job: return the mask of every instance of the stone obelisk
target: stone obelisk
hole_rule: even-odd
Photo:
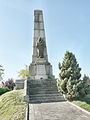
[[[35,10],[34,13],[34,18],[33,33],[33,37],[32,41],[33,45],[32,49],[33,48],[32,63],[31,63],[29,68],[30,74],[31,79],[43,79],[54,78],[54,76],[52,74],[52,67],[50,63],[48,61],[47,48],[46,43],[45,32],[44,25],[43,14],[41,10]]]
[[[33,44],[33,51],[32,62],[36,62],[37,60],[38,57],[39,59],[37,48],[37,42],[38,44],[40,37],[45,43],[45,47],[44,45],[45,49],[44,47],[44,54],[43,52],[44,56],[41,58],[44,58],[44,60],[48,61],[47,55],[46,44],[45,31],[44,27],[43,14],[41,10],[35,10],[34,13],[34,20],[33,24],[34,22],[33,29],[33,40],[32,38],[33,42],[32,40]]]

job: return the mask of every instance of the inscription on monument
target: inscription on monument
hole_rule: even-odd
[[[45,68],[46,67],[42,65],[38,65],[37,68],[37,74],[41,75],[40,74],[42,75],[43,73],[43,75],[46,74]]]

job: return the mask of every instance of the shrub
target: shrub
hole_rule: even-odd
[[[85,96],[84,101],[90,104],[90,94],[89,94]]]
[[[11,77],[11,79],[9,78],[4,84],[4,86],[12,90],[14,89],[15,85],[14,81]]]
[[[10,91],[10,89],[8,88],[0,88],[0,95],[4,94],[5,93]]]
[[[87,94],[84,98],[80,98],[77,100],[84,102],[85,102],[89,104],[90,104],[90,94]]]

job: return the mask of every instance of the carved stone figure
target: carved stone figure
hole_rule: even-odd
[[[45,41],[40,37],[37,44],[38,52],[38,57],[40,58],[44,58],[44,53]]]

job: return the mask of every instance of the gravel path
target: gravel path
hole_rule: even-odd
[[[67,102],[55,102],[53,103],[46,103],[36,104],[32,104],[28,105],[30,106],[29,114],[30,118],[29,120],[90,120],[90,115],[87,113],[83,111],[78,108]]]

